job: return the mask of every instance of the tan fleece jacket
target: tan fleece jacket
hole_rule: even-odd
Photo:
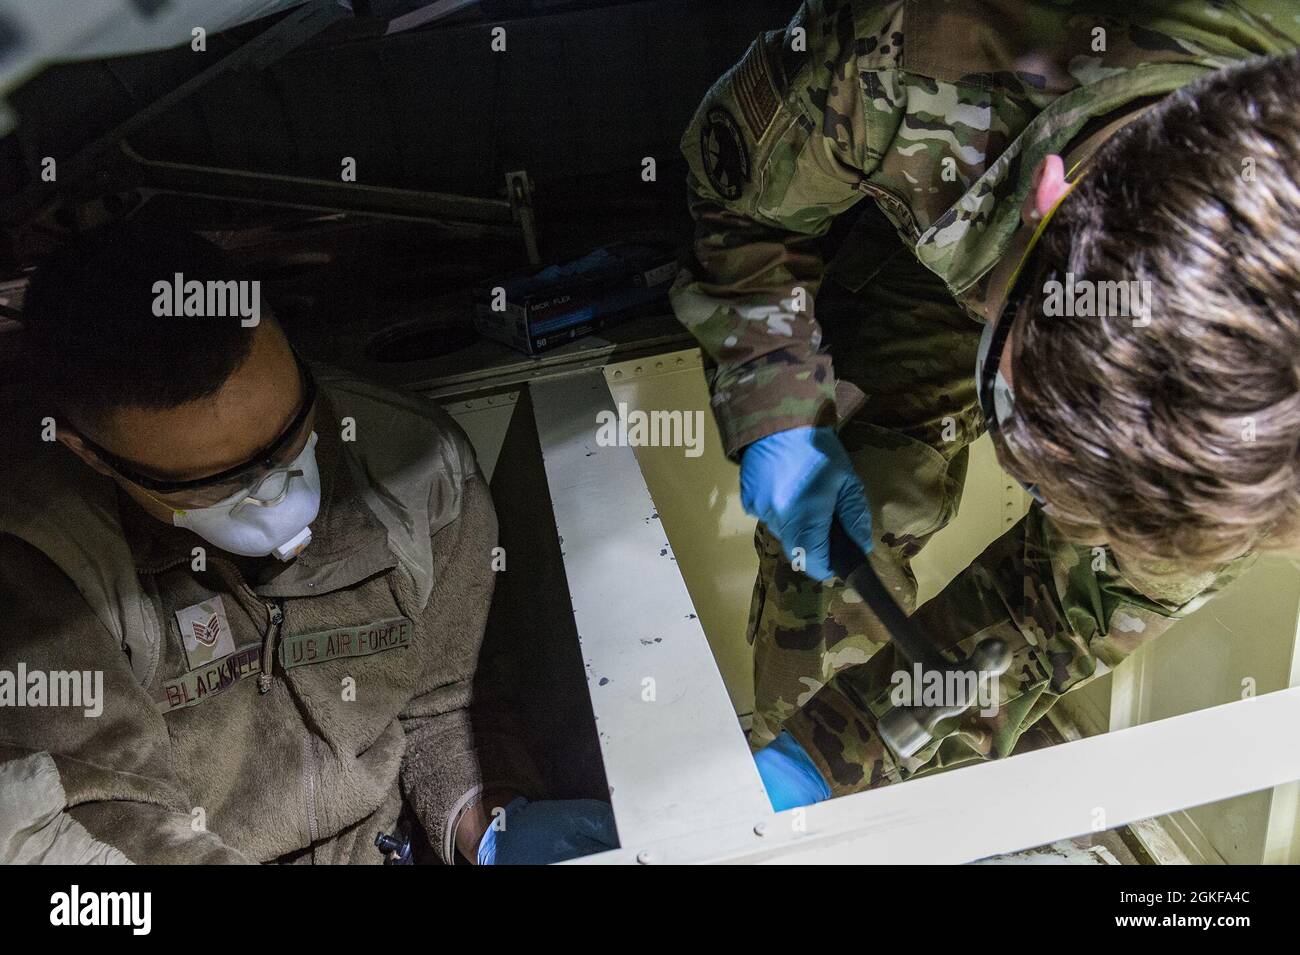
[[[233,862],[312,861],[377,863],[383,859],[372,843],[377,830],[392,831],[404,797],[442,860],[453,861],[456,820],[487,783],[522,792],[534,787],[523,756],[515,750],[506,715],[480,691],[479,655],[494,584],[490,553],[498,540],[495,512],[468,443],[450,418],[437,411],[448,438],[443,458],[458,480],[436,485],[430,507],[435,576],[433,591],[424,609],[388,545],[385,529],[362,501],[342,457],[337,419],[324,389],[316,423],[323,500],[310,545],[294,562],[250,561],[223,553],[188,531],[159,523],[119,494],[122,524],[138,577],[166,627],[157,667],[147,685],[139,685],[126,656],[67,578],[46,556],[18,539],[0,534],[0,673],[29,675],[53,671],[102,673],[102,713],[88,716],[84,707],[3,705],[0,714],[0,812],[27,818],[0,856],[15,854],[26,861]],[[400,421],[385,435],[357,434],[357,440],[400,440]],[[196,570],[195,547],[203,547],[207,565]]]

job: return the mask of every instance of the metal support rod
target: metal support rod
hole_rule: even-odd
[[[157,99],[70,157],[61,161],[60,183],[67,183],[72,188],[114,162],[118,143],[143,128],[155,118],[181,102],[219,76],[236,69],[260,69],[281,58],[335,22],[350,16],[350,11],[333,0],[314,0],[291,12],[278,22],[198,74]],[[3,205],[3,220],[11,225],[33,218],[38,211],[56,201],[64,189],[52,194],[49,184],[36,179],[15,198]]]
[[[514,220],[511,203],[501,200],[361,184],[144,159],[123,143],[122,152],[126,163],[120,170],[123,181],[146,193],[151,192],[208,197],[230,201],[251,202],[283,207],[349,213],[388,218],[497,224],[513,229]]]

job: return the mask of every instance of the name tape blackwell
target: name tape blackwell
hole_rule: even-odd
[[[284,669],[352,657],[360,657],[410,646],[414,624],[407,618],[389,618],[365,624],[285,637],[279,647],[279,662]],[[228,688],[238,681],[262,671],[260,648],[257,644],[245,644],[226,656],[190,671],[163,686],[163,697],[157,701],[158,710],[165,712],[194,705]]]

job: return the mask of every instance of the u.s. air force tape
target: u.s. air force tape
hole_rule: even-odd
[[[364,656],[409,646],[413,632],[413,623],[407,618],[390,618],[370,623],[285,637],[279,645],[279,663],[285,669],[343,658]]]

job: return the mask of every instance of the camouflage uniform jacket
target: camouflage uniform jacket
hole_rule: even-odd
[[[964,312],[974,335],[998,306],[1006,262],[1023,236],[1019,213],[1035,166],[1050,153],[1066,154],[1101,126],[1225,65],[1294,48],[1300,35],[1300,12],[1283,0],[1203,0],[1114,3],[1031,0],[808,0],[785,30],[765,33],[709,92],[682,139],[696,230],[693,265],[680,276],[672,292],[673,308],[706,352],[714,412],[730,457],[767,433],[836,421],[836,378],[814,307],[826,270],[826,240],[837,220],[867,197],[873,200],[890,232]],[[1011,710],[973,734],[970,746],[981,755],[1007,753],[1022,729],[1060,693],[1101,672],[1189,611],[1240,570],[1239,562],[1217,574],[1141,579],[1067,541],[1037,507],[1013,531],[1017,544],[1004,540],[922,609],[942,648],[965,650],[976,631],[1000,625],[1019,630]],[[757,647],[754,746],[766,744],[784,722],[807,744],[815,734],[837,738],[813,753],[839,792],[861,787],[873,773],[892,777],[942,755],[934,745],[905,767],[863,742],[870,729],[854,725],[861,711],[884,705],[870,692],[832,683],[883,645],[878,633],[852,654],[825,633],[797,649]],[[885,248],[859,242],[836,257],[856,257],[863,276],[880,270]],[[883,575],[907,576],[906,567],[890,569],[885,547],[872,558]],[[797,599],[828,614],[829,599],[806,593]],[[962,444],[983,429],[977,407]],[[781,574],[764,566],[760,591]],[[867,481],[868,497],[885,493]],[[806,722],[819,705],[826,715]]]

